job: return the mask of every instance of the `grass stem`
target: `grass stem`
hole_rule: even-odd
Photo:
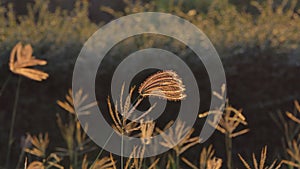
[[[232,169],[232,138],[228,135],[230,134],[225,134],[225,143],[226,149],[227,163],[227,167],[228,169]]]
[[[18,81],[16,92],[16,94],[14,103],[13,107],[12,118],[10,128],[8,143],[8,146],[6,160],[6,168],[9,168],[10,159],[11,151],[11,147],[13,143],[13,135],[15,122],[17,109],[19,99],[19,95],[21,82],[21,76],[19,76]]]
[[[176,153],[176,169],[180,169],[180,165],[179,161],[180,159],[180,155]]]

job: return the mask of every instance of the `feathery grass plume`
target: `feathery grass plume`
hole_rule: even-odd
[[[138,90],[139,93],[142,97],[151,96],[157,97],[171,101],[176,101],[183,100],[186,96],[185,91],[185,87],[181,79],[176,72],[170,70],[166,70],[154,74],[147,78],[141,85]]]
[[[201,152],[199,162],[199,167],[196,166],[189,161],[185,158],[183,157],[181,158],[183,162],[187,164],[187,165],[193,169],[220,169],[222,165],[222,159],[214,157],[215,150],[214,150],[212,145],[211,144],[208,148],[204,147]]]
[[[69,88],[68,93],[65,97],[66,99],[66,101],[63,101],[57,100],[57,103],[59,106],[67,111],[72,114],[75,114],[75,110],[74,106],[76,106],[78,108],[77,113],[79,115],[88,115],[91,113],[87,110],[97,105],[97,101],[84,105],[83,104],[86,100],[88,98],[88,94],[83,95],[83,93],[82,89],[81,89],[76,92],[74,98],[73,96],[71,88],[70,90]]]
[[[107,99],[107,102],[109,110],[110,115],[113,121],[113,128],[118,131],[119,134],[125,134],[129,135],[134,131],[136,131],[140,129],[140,127],[136,121],[140,120],[152,111],[156,104],[152,106],[145,112],[141,115],[137,117],[132,116],[134,111],[135,111],[137,106],[141,103],[142,99],[143,98],[138,98],[136,102],[134,103],[132,107],[130,102],[132,97],[133,92],[135,88],[133,86],[131,89],[128,96],[126,98],[124,104],[123,101],[123,96],[125,84],[123,84],[122,87],[120,97],[120,101],[119,105],[120,107],[120,111],[118,108],[118,103],[119,102],[115,101],[115,105],[113,109],[109,96]],[[134,117],[131,121],[127,121],[130,117]],[[121,114],[122,118],[120,116]]]
[[[167,132],[161,130],[158,128],[156,128],[156,131],[161,134],[162,137],[164,141],[159,143],[163,146],[174,150],[175,151],[177,156],[178,156],[184,152],[191,147],[199,143],[200,143],[200,141],[199,137],[195,137],[191,138],[191,136],[194,130],[193,128],[186,127],[185,123],[179,120],[177,122],[174,130],[170,129],[169,128]],[[168,123],[164,130],[165,130],[175,122],[172,121]]]
[[[19,43],[15,45],[15,46],[12,50],[10,55],[10,59],[9,66],[11,71],[16,74],[22,75],[33,80],[40,81],[47,79],[49,75],[46,73],[39,70],[28,68],[26,67],[29,67],[39,65],[45,65],[48,63],[44,60],[36,59],[34,58],[36,57],[32,56],[33,50],[30,44],[24,46],[20,43]]]
[[[282,163],[281,161],[277,166],[276,164],[277,160],[274,160],[270,166],[266,166],[265,164],[267,156],[267,146],[266,146],[262,149],[261,154],[261,155],[259,163],[258,162],[256,158],[254,153],[252,154],[253,162],[253,169],[279,169],[281,167]],[[239,153],[238,155],[239,157],[246,169],[251,169],[250,165],[246,161]]]
[[[112,155],[111,153],[109,157],[106,157],[99,159],[89,168],[88,167],[87,155],[85,155],[82,162],[82,166],[81,169],[116,169],[116,165],[115,165],[116,163],[113,158]]]
[[[38,136],[34,136],[28,135],[29,138],[31,143],[34,147],[32,148],[25,148],[25,152],[32,154],[38,157],[45,158],[46,156],[46,150],[48,146],[49,142],[49,137],[47,132],[43,137],[43,135],[41,132]]]

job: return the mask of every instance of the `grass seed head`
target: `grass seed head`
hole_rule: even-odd
[[[149,96],[157,97],[171,101],[176,101],[183,100],[186,96],[185,91],[185,87],[181,79],[176,72],[170,70],[166,70],[154,74],[147,78],[141,85],[138,90],[139,94],[144,97]]]
[[[33,55],[32,57],[33,50],[30,44],[24,46],[20,43],[17,43],[11,52],[9,65],[10,69],[13,73],[18,74],[24,76],[33,80],[40,81],[47,79],[49,75],[46,73],[39,70],[33,69],[27,67],[30,67],[38,65],[45,65],[48,63],[44,60],[36,59]]]

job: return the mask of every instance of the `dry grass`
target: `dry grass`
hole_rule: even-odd
[[[221,53],[225,53],[223,56],[241,54],[245,54],[249,51],[259,52],[274,51],[278,53],[284,52],[288,53],[299,47],[299,16],[300,10],[296,8],[297,0],[283,0],[276,4],[273,0],[268,0],[262,3],[253,0],[252,5],[260,12],[256,17],[244,11],[241,12],[228,1],[213,0],[207,13],[203,14],[195,9],[181,9],[180,3],[171,1],[166,12],[170,12],[187,19],[205,31]],[[49,77],[48,73],[32,68],[36,66],[45,66],[47,61],[34,58],[31,43],[36,49],[39,56],[45,49],[48,53],[44,57],[54,56],[60,54],[65,54],[66,46],[80,46],[98,27],[88,19],[88,1],[79,1],[75,3],[75,9],[69,13],[60,9],[53,12],[48,12],[48,2],[37,0],[34,6],[28,5],[28,16],[17,16],[12,6],[8,4],[8,7],[0,6],[1,47],[1,54],[10,53],[9,68],[12,73],[37,81],[43,81]],[[122,90],[120,100],[113,105],[108,97],[109,112],[112,119],[114,128],[121,134],[131,135],[133,131],[137,132],[144,146],[149,144],[155,131],[161,134],[164,140],[161,145],[174,150],[175,154],[167,154],[168,160],[165,166],[157,157],[151,161],[151,165],[147,165],[147,159],[143,158],[146,147],[135,147],[130,157],[125,164],[126,169],[133,168],[137,169],[146,168],[181,168],[178,157],[191,147],[199,143],[199,138],[192,136],[194,129],[186,127],[183,122],[176,123],[175,130],[163,131],[157,128],[152,120],[144,121],[143,118],[152,111],[153,107],[140,116],[136,116],[134,111],[145,97],[157,97],[171,101],[180,101],[186,97],[184,84],[176,72],[170,70],[166,70],[152,75],[143,82],[138,90],[140,97],[131,105],[133,87],[123,103],[124,86]],[[94,169],[117,168],[117,164],[112,155],[97,159],[92,167],[87,157],[92,148],[75,115],[89,115],[88,109],[98,104],[96,103],[85,103],[88,96],[84,94],[82,90],[76,91],[74,97],[70,89],[65,101],[57,101],[57,104],[67,112],[68,119],[64,119],[58,114],[57,119],[57,124],[66,143],[66,148],[57,148],[58,153],[48,153],[47,148],[50,141],[48,134],[40,134],[36,136],[28,135],[28,139],[31,145],[27,145],[23,148],[28,157],[34,156],[35,158],[28,161],[26,157],[24,168],[33,169],[64,168],[60,163],[67,164],[70,168]],[[247,133],[249,129],[240,129],[247,125],[246,119],[241,111],[231,106],[227,102],[216,110],[200,114],[199,117],[205,117],[209,115],[214,115],[221,118],[220,123],[211,120],[210,124],[225,135],[225,140],[227,160],[227,168],[232,168],[232,139]],[[300,110],[299,103],[295,101],[296,112],[286,112],[286,117],[293,123],[295,128],[291,128],[288,123],[281,121],[285,132],[286,150],[287,157],[282,162],[290,167],[300,168],[300,140],[299,129],[300,119],[297,114]],[[199,166],[197,166],[184,157],[179,158],[185,163],[192,168],[209,169],[219,169],[222,165],[222,159],[214,157],[214,151],[210,145],[208,148],[203,148],[200,154]],[[126,7],[121,13],[107,7],[102,7],[101,9],[117,17],[133,13],[157,10],[157,6],[152,2],[144,3],[138,0],[133,4],[130,0],[125,0]],[[239,154],[240,159],[246,168],[261,169],[279,168],[280,164],[276,165],[276,160],[268,166],[266,165],[267,147],[262,150],[259,162],[253,153],[252,159],[253,167]],[[20,78],[19,79],[13,112],[8,144],[8,163],[10,155],[10,149],[15,139],[13,134],[15,117],[19,98]],[[214,96],[225,101],[225,86],[223,86],[220,93],[213,92]],[[31,42],[24,46],[16,41]],[[144,46],[155,44],[150,42]],[[171,122],[166,127],[170,126]]]
[[[56,153],[51,153],[47,158],[47,155],[46,150],[50,141],[49,138],[48,134],[46,133],[43,137],[42,133],[37,136],[31,136],[29,135],[28,137],[33,147],[29,147],[25,148],[25,152],[29,153],[29,154],[33,155],[42,159],[42,161],[35,161],[31,162],[27,167],[27,162],[25,159],[25,168],[32,169],[45,169],[53,167],[61,169],[65,168],[58,163],[62,160]]]
[[[140,169],[145,168],[144,160],[145,146],[141,147],[134,147],[134,148],[127,161],[125,165],[124,169]],[[159,158],[158,158],[148,167],[146,168],[150,169],[154,169],[158,163],[159,162]]]
[[[201,142],[199,137],[192,137],[192,136],[194,129],[186,126],[185,123],[179,120],[179,121],[176,122],[174,130],[168,128],[173,124],[173,121],[169,122],[163,131],[158,128],[156,128],[157,132],[161,135],[164,141],[159,143],[163,146],[174,150],[175,151],[177,156],[178,156],[184,152],[191,147]]]
[[[286,113],[287,117],[288,117],[295,122],[299,124],[300,124],[300,119],[296,117],[293,113],[287,112]],[[300,106],[298,101],[294,101],[294,104],[297,112],[300,113]]]
[[[276,164],[277,160],[274,160],[270,166],[268,166],[264,163],[266,163],[267,153],[267,146],[266,146],[262,149],[260,159],[259,163],[258,160],[256,158],[254,153],[252,154],[253,164],[253,169],[278,169],[280,168],[282,163],[280,162],[277,166]],[[240,159],[244,165],[246,169],[252,169],[249,164],[250,163],[247,163],[245,159],[239,154],[238,155]]]
[[[295,109],[296,110],[292,113],[287,111],[286,114],[287,117],[292,120],[295,124],[293,125],[290,124],[286,121],[282,120],[285,133],[286,151],[287,154],[289,159],[287,160],[283,160],[282,162],[288,166],[300,168],[300,142],[299,144],[300,138],[300,134],[298,129],[300,122],[299,118],[297,116],[300,112],[300,106],[298,101],[294,101]]]
[[[153,135],[155,128],[155,122],[151,121],[149,122],[143,122],[143,120],[140,124],[140,132],[141,132],[140,134],[141,142],[146,145],[150,144],[151,142],[151,138]]]
[[[57,103],[59,106],[67,111],[72,114],[75,114],[75,106],[77,107],[77,111],[76,112],[78,116],[81,115],[88,115],[91,113],[87,110],[97,105],[97,102],[96,102],[85,104],[84,103],[88,97],[88,95],[83,93],[82,89],[81,89],[76,92],[74,98],[72,92],[72,91],[73,90],[69,89],[68,94],[65,96],[66,100],[67,101],[63,101],[57,100]]]
[[[113,122],[113,128],[120,134],[125,134],[129,135],[134,131],[136,131],[140,129],[137,122],[147,115],[147,114],[151,112],[155,105],[151,106],[152,107],[143,114],[137,117],[133,117],[133,114],[136,109],[137,106],[141,103],[142,99],[143,98],[138,98],[137,100],[131,108],[131,103],[132,94],[135,88],[131,88],[129,95],[126,98],[124,104],[123,102],[124,84],[123,85],[121,90],[120,99],[120,103],[119,108],[120,106],[120,110],[119,112],[117,101],[114,103],[116,103],[113,109],[109,96],[107,102],[109,110],[110,117],[112,118]],[[131,121],[128,120],[132,117]]]
[[[50,141],[49,142],[49,137],[47,132],[44,136],[41,134],[37,135],[39,136],[34,136],[28,135],[30,142],[34,147],[32,148],[27,148],[26,147],[25,152],[35,155],[35,156],[45,158],[46,154],[46,148],[47,148]]]
[[[26,45],[23,47],[21,43],[17,43],[11,52],[9,65],[10,69],[13,73],[18,74],[24,76],[33,80],[40,81],[47,79],[49,75],[46,73],[35,69],[27,68],[28,67],[39,65],[45,65],[48,63],[47,62],[43,60],[37,59],[36,60],[34,56],[32,56],[33,52],[33,50],[30,44]]]
[[[228,100],[224,97],[226,88],[224,84],[221,88],[221,92],[219,93],[215,91],[213,93],[214,96],[223,101],[227,103],[221,105],[218,109],[208,112],[202,113],[204,114],[199,114],[200,119],[209,115],[214,115],[214,119],[211,121],[210,119],[208,122],[211,126],[215,128],[225,136],[225,142],[227,161],[227,167],[228,169],[232,169],[233,166],[232,161],[232,138],[242,135],[250,131],[248,130],[250,129],[244,129],[237,131],[235,130],[241,125],[247,125],[246,119],[242,113],[242,110],[238,110],[233,107],[229,105]],[[218,122],[217,118],[221,120]]]
[[[115,163],[116,163],[113,158],[112,154],[111,153],[109,157],[105,157],[101,159],[97,160],[96,161],[90,168],[88,168],[88,164],[87,155],[84,156],[82,164],[81,169],[116,169],[116,167]]]
[[[204,147],[201,152],[199,160],[199,167],[196,166],[191,162],[187,159],[183,157],[182,156],[182,161],[186,163],[187,165],[193,169],[220,169],[222,165],[222,159],[215,157],[214,158],[215,151],[212,146],[211,144],[208,148],[206,148]]]

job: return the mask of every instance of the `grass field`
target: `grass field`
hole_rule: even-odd
[[[300,106],[297,100],[300,100],[299,78],[300,72],[300,0],[268,0],[245,2],[213,0],[197,1],[136,1],[124,0],[121,10],[104,5],[99,6],[99,12],[106,13],[107,18],[100,18],[100,22],[93,21],[90,10],[93,2],[78,0],[67,9],[49,7],[49,1],[35,0],[33,4],[28,2],[26,14],[18,15],[12,3],[0,1],[0,140],[0,168],[26,168],[30,169],[51,168],[101,168],[138,168],[169,169],[190,168],[194,169],[243,168],[261,169],[266,168],[300,168]],[[194,54],[182,43],[164,36],[142,35],[129,38],[114,46],[100,65],[105,67],[105,71],[97,71],[96,90],[97,102],[88,103],[84,102],[89,96],[83,90],[71,91],[74,64],[84,43],[97,29],[106,24],[108,18],[117,18],[134,13],[150,11],[170,13],[190,21],[204,32],[214,45],[222,60],[226,75],[227,85],[218,91],[207,90],[210,86],[206,71],[201,61],[195,59]],[[148,70],[138,75],[131,82],[137,86],[132,91],[120,90],[125,99],[114,102],[110,97],[110,86],[113,72],[121,61],[132,52],[150,47],[162,48],[177,54],[199,78],[197,82],[201,96],[201,105],[199,109],[199,116],[193,126],[188,126],[183,122],[176,123],[176,130],[166,133],[164,129],[168,128],[176,118],[172,112],[165,111],[159,120],[132,122],[131,118],[140,119],[130,113],[132,109],[144,110],[148,103],[148,97],[158,97],[167,101],[171,106],[170,111],[175,109],[185,97],[185,88],[179,76],[165,70],[162,74],[155,74],[158,70]],[[74,105],[82,108],[82,113],[89,113],[84,110],[96,106],[105,111],[105,118],[119,134],[130,136],[138,136],[145,147],[135,147],[132,151],[130,159],[103,151],[89,138],[81,127],[75,112]],[[208,109],[212,96],[226,102],[215,113],[221,120],[212,136],[205,143],[201,143],[198,137],[205,119],[209,114]],[[141,158],[145,153],[145,148],[149,143],[148,137],[163,134],[163,141],[156,144],[171,150],[153,157]],[[154,95],[150,93],[158,89],[164,92]],[[127,118],[119,119],[119,113],[125,114]],[[151,113],[151,107],[145,114]],[[173,145],[177,140],[179,144]]]

